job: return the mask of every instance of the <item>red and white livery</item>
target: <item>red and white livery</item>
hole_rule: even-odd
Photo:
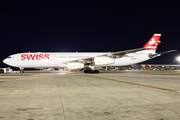
[[[110,53],[95,52],[87,53],[76,53],[78,52],[73,53],[69,53],[51,52],[47,52],[43,53],[39,52],[37,53],[33,52],[25,53],[20,53],[11,55],[7,58],[3,60],[4,63],[10,65],[10,66],[19,67],[22,73],[24,68],[43,68],[52,67],[50,68],[57,67],[66,67],[70,70],[75,69],[80,69],[85,68],[84,72],[93,72],[97,73],[100,72],[96,69],[99,67],[106,66],[125,66],[142,62],[156,57],[161,55],[162,54],[172,52],[176,50],[172,50],[160,53],[156,53],[157,46],[159,45],[160,41],[161,34],[154,34],[151,39],[147,42],[143,48],[134,49]]]

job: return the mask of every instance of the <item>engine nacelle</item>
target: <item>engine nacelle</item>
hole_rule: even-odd
[[[94,60],[95,65],[105,65],[112,64],[116,61],[114,60],[116,59],[108,57],[104,56],[100,56],[102,57],[95,57]]]
[[[70,63],[67,63],[67,68],[70,70],[77,69],[84,68],[84,63],[74,62]]]

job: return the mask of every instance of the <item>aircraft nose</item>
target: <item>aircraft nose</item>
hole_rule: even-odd
[[[3,62],[4,63],[6,64],[7,63],[7,59],[4,59]]]

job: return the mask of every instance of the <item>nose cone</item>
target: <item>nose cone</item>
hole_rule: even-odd
[[[4,58],[3,63],[7,64],[7,59],[5,59]]]
[[[10,66],[14,66],[13,60],[12,60],[8,58],[7,58],[3,60],[3,64],[4,63]]]

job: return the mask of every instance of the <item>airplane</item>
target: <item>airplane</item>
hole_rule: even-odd
[[[160,56],[162,54],[169,53],[177,50],[171,50],[159,53],[156,53],[157,46],[158,46],[161,41],[159,41],[161,36],[161,34],[154,34],[151,38],[144,46],[145,47],[134,49],[128,50],[115,52],[109,53],[111,52],[102,53],[104,52],[78,53],[80,52],[73,53],[61,52],[31,52],[14,54],[3,60],[4,63],[11,66],[18,67],[20,68],[20,73],[23,73],[24,68],[42,68],[53,67],[51,68],[57,67],[55,68],[62,67],[66,68],[69,70],[80,69],[84,69],[84,73],[99,73],[99,69],[97,68],[104,66],[125,66],[134,64],[146,61],[153,58]]]

